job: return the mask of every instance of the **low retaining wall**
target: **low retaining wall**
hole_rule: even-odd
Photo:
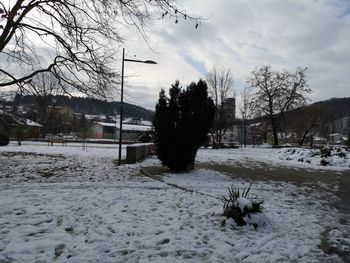
[[[151,155],[155,153],[155,148],[154,144],[151,143],[147,144],[133,144],[126,147],[127,152],[126,163],[135,163],[142,160],[147,158]]]

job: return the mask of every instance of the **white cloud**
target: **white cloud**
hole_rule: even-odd
[[[206,1],[196,0],[189,0],[180,2],[185,8],[210,19],[203,21],[199,29],[194,29],[194,24],[181,20],[176,26],[172,20],[164,20],[156,22],[150,27],[149,36],[150,45],[156,52],[151,51],[142,39],[132,32],[128,34],[126,44],[128,55],[136,54],[142,59],[152,59],[157,61],[159,65],[130,64],[126,65],[126,73],[138,75],[129,78],[127,88],[132,95],[129,101],[152,109],[156,101],[160,88],[167,89],[178,78],[184,86],[203,77],[202,70],[191,62],[195,62],[208,70],[214,65],[223,65],[231,69],[236,79],[236,87],[238,91],[243,87],[250,72],[257,66],[268,64],[277,69],[295,70],[297,66],[308,67],[308,78],[310,86],[314,91],[311,97],[314,101],[327,99],[331,97],[342,97],[350,95],[350,77],[349,73],[350,63],[350,54],[349,50],[350,42],[350,3],[345,0],[320,0],[316,1],[292,0],[263,0],[259,1],[247,0],[210,0]]]
[[[314,91],[311,97],[314,101],[327,99],[331,97],[344,97],[350,95],[350,77],[349,73],[350,63],[350,0],[205,0],[178,0],[179,4],[190,13],[201,16],[208,19],[203,20],[199,28],[195,29],[195,23],[179,19],[179,23],[175,25],[174,20],[167,19],[156,21],[148,29],[148,40],[153,51],[134,29],[121,27],[126,40],[124,44],[128,58],[136,55],[140,59],[151,59],[157,61],[158,65],[150,65],[135,63],[125,63],[125,73],[128,77],[125,84],[126,101],[149,108],[154,108],[160,88],[168,89],[173,82],[178,79],[184,86],[204,76],[205,71],[215,65],[224,66],[230,68],[235,78],[237,93],[244,87],[246,79],[255,67],[268,64],[277,69],[295,70],[297,66],[309,68],[307,75],[310,86]],[[121,69],[121,61],[116,61],[115,67]],[[49,57],[49,52],[38,52]],[[0,55],[0,61],[3,65],[4,57]],[[40,48],[40,42],[35,43]],[[120,100],[117,94],[115,99]],[[118,45],[118,51],[122,46]]]

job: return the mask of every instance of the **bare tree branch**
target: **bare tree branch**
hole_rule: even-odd
[[[197,25],[201,18],[190,16],[185,11],[178,8],[175,0],[117,0],[113,1],[99,0],[16,0],[5,3],[1,2],[0,26],[0,54],[6,56],[7,62],[0,64],[0,87],[15,85],[23,85],[35,76],[45,72],[51,72],[56,78],[80,91],[96,97],[106,97],[117,87],[119,75],[113,68],[117,45],[122,43],[123,37],[120,33],[120,26],[130,25],[136,28],[143,38],[146,39],[146,28],[151,20],[168,17],[177,21],[181,19],[193,21]]]

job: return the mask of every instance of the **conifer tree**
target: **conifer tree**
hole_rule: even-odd
[[[172,86],[169,91],[169,99],[166,95],[164,90],[160,91],[159,99],[156,107],[156,111],[154,120],[155,134],[155,140],[157,147],[157,157],[161,160],[162,164],[168,167],[172,170],[177,171],[186,170],[194,168],[194,161],[198,149],[207,139],[207,135],[212,125],[215,111],[215,107],[212,99],[208,97],[207,89],[207,85],[202,79],[196,83],[192,83],[185,89],[181,89],[179,82],[177,81]]]

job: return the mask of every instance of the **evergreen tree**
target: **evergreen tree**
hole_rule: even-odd
[[[207,85],[202,79],[197,83],[191,83],[185,90],[181,89],[179,82],[177,81],[172,86],[169,91],[170,98],[167,97],[163,89],[160,93],[158,103],[157,102],[155,117],[153,122],[155,129],[155,140],[157,147],[157,155],[161,162],[172,170],[176,171],[187,170],[193,168],[196,154],[198,149],[207,139],[207,135],[212,125],[215,111],[215,107],[212,99],[208,97],[207,89]]]

